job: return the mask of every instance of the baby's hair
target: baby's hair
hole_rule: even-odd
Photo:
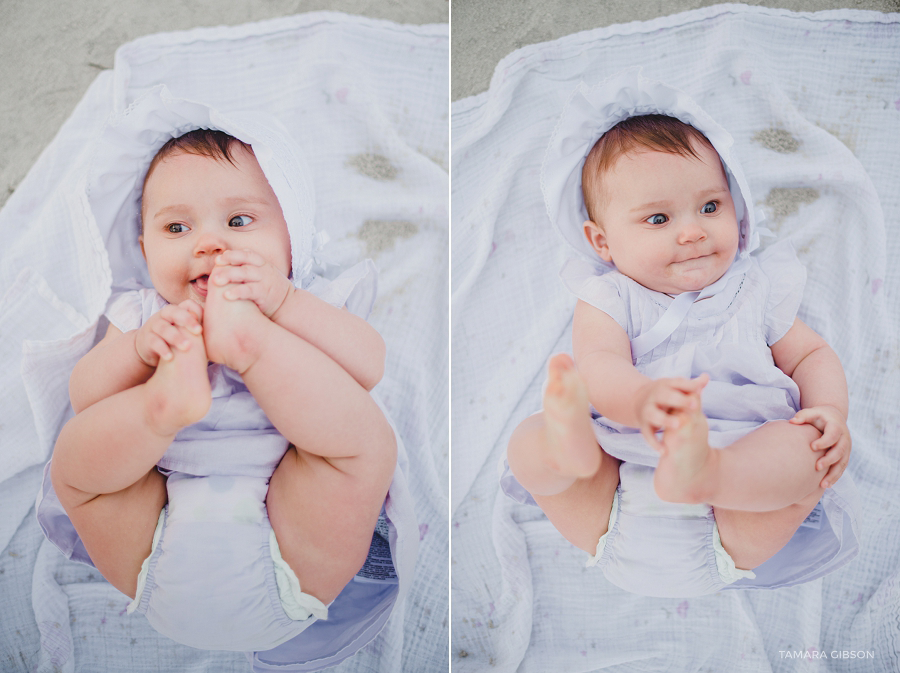
[[[600,179],[602,174],[612,169],[617,159],[622,155],[641,149],[664,152],[699,159],[691,143],[691,138],[712,148],[710,141],[699,131],[692,126],[672,117],[658,114],[650,114],[631,117],[621,121],[601,136],[593,146],[585,161],[582,173],[582,184],[585,206],[591,220],[597,222],[596,214],[600,204]]]
[[[142,193],[150,176],[157,165],[166,158],[179,153],[192,154],[202,156],[221,161],[227,161],[234,166],[234,162],[231,154],[233,144],[237,143],[253,155],[252,146],[222,131],[206,129],[196,129],[180,136],[172,138],[163,145],[154,157],[149,167],[142,186]]]

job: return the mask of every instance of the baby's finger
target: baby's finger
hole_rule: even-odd
[[[679,410],[684,410],[693,408],[693,401],[695,397],[687,394],[675,388],[668,388],[659,391],[654,401],[656,406],[662,409]]]
[[[848,461],[846,460],[841,460],[831,466],[831,467],[819,485],[823,488],[828,488],[834,485],[842,475],[847,465]]]
[[[821,432],[824,432],[826,428],[826,423],[824,418],[820,415],[816,413],[803,413],[807,410],[803,410],[793,417],[790,422],[797,425],[806,424],[810,425]],[[818,438],[811,444],[811,448],[813,448],[812,444],[822,438]]]
[[[165,340],[158,335],[153,333],[150,333],[147,338],[146,343],[147,348],[159,358],[163,360],[171,360],[173,357],[171,350]]]
[[[203,331],[199,320],[195,313],[187,307],[184,307],[180,304],[171,312],[170,319],[173,324],[185,329],[192,334],[198,335]]]
[[[790,420],[790,422],[796,424],[811,424],[817,427],[816,423],[821,424],[823,419],[820,413],[812,408],[807,409],[800,409]]]
[[[201,306],[195,301],[191,299],[188,299],[181,302],[178,306],[190,312],[198,321],[202,320],[203,310]]]
[[[246,249],[240,250],[227,250],[216,258],[216,265],[238,265],[250,264],[256,266],[261,266],[265,264],[265,260],[257,253]]]
[[[703,373],[698,377],[693,379],[680,377],[671,379],[669,381],[673,387],[687,394],[696,393],[703,389],[709,383],[709,374]]]
[[[643,427],[641,430],[641,434],[650,446],[657,451],[664,454],[665,452],[665,448],[661,442],[657,438],[653,429],[648,427]]]
[[[811,448],[815,450],[823,450],[834,446],[839,440],[843,433],[840,427],[836,424],[826,424],[824,428],[822,437],[812,442]]]
[[[816,460],[816,470],[819,471],[836,463],[844,457],[844,451],[838,446],[833,446],[823,455]]]
[[[163,321],[159,321],[153,328],[152,332],[166,342],[170,347],[174,347],[184,351],[188,350],[190,346],[190,341],[180,328],[168,322]]]
[[[645,413],[643,418],[642,427],[649,427],[655,430],[659,429],[663,429],[667,427],[674,421],[674,417],[659,408],[654,406]]]
[[[227,300],[252,300],[257,299],[257,285],[254,283],[239,283],[237,284],[232,284],[225,288],[223,295]]]
[[[232,266],[217,270],[214,276],[214,281],[216,285],[223,286],[232,283],[236,283],[255,282],[261,280],[262,276],[261,268],[253,265],[244,265],[240,266]]]
[[[691,381],[695,384],[694,390],[695,392],[703,389],[709,383],[710,379],[709,374],[705,372]]]

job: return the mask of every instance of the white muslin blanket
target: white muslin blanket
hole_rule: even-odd
[[[842,10],[807,14],[741,5],[719,5],[676,15],[578,33],[515,51],[498,64],[488,92],[452,104],[452,252],[453,474],[451,504],[453,618],[451,660],[455,671],[784,671],[807,670],[892,671],[900,667],[900,596],[897,586],[900,543],[900,505],[895,497],[900,471],[895,445],[900,425],[900,299],[900,243],[900,190],[900,15]],[[842,360],[849,382],[854,447],[849,467],[863,500],[861,552],[850,564],[823,579],[777,591],[731,591],[689,600],[648,598],[622,592],[584,564],[588,555],[567,543],[536,507],[516,504],[500,492],[497,467],[514,427],[539,408],[546,363],[551,353],[571,350],[571,321],[575,300],[557,276],[568,251],[548,219],[540,185],[541,161],[563,105],[581,81],[591,85],[635,64],[649,77],[685,91],[733,136],[755,203],[779,239],[791,239],[809,275],[799,316],[827,339]]]
[[[339,670],[440,670],[447,665],[446,537],[447,431],[447,172],[448,26],[409,26],[329,12],[319,12],[241,26],[152,35],[121,46],[113,70],[102,73],[0,213],[5,246],[0,251],[0,409],[0,505],[0,546],[12,565],[0,575],[4,612],[0,620],[1,651],[23,653],[11,664],[39,671],[112,670],[249,670],[244,654],[206,652],[179,646],[156,634],[142,617],[124,615],[128,600],[91,569],[69,562],[40,536],[32,514],[40,465],[48,459],[58,431],[70,414],[66,384],[73,365],[97,338],[98,319],[105,308],[123,249],[120,239],[70,225],[87,202],[82,196],[94,139],[110,114],[120,114],[160,83],[174,96],[203,103],[229,116],[263,111],[277,118],[302,148],[313,179],[317,227],[332,239],[316,257],[330,278],[368,256],[377,263],[379,295],[369,319],[388,344],[387,372],[376,392],[407,447],[409,483],[419,525],[419,557],[410,592],[373,643],[339,666]]]

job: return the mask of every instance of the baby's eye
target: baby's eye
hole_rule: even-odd
[[[710,214],[716,212],[718,208],[718,203],[715,201],[710,201],[705,204],[701,210],[702,213],[706,214]]]
[[[165,226],[165,230],[169,233],[177,234],[186,232],[188,230],[187,226],[181,223],[171,223]]]
[[[228,226],[237,228],[247,226],[252,223],[253,220],[248,216],[244,215],[235,216],[229,220]]]
[[[646,220],[649,224],[660,225],[665,224],[668,220],[668,216],[661,214],[655,214],[651,216]]]

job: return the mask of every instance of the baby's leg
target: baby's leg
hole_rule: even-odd
[[[713,450],[708,443],[708,423],[699,408],[692,412],[678,415],[682,425],[676,430],[667,430],[663,438],[664,451],[661,455],[654,477],[654,486],[660,498],[669,502],[702,503],[733,510],[765,512],[783,509],[800,502],[817,490],[824,471],[817,471],[816,464],[822,452],[812,450],[809,445],[822,434],[811,425],[795,425],[785,421],[773,421],[760,427],[726,448]]]
[[[171,361],[161,360],[157,369],[147,382],[104,399],[85,409],[68,422],[61,432],[54,451],[51,469],[54,488],[91,558],[102,575],[120,591],[133,598],[142,561],[150,554],[152,538],[160,512],[167,500],[165,479],[154,466],[166,451],[178,430],[204,416],[210,405],[210,390],[206,370],[207,363],[202,337],[192,337],[189,351],[173,349],[174,357]]]
[[[619,461],[605,453],[598,444],[593,432],[586,390],[568,355],[556,355],[548,365],[548,381],[543,400],[544,411],[525,419],[512,434],[508,448],[508,460],[511,470],[521,484],[532,496],[560,533],[575,546],[594,554],[599,537],[606,532],[613,496],[619,480],[618,473]]]
[[[713,508],[722,544],[734,561],[737,568],[744,569],[753,569],[772,557],[786,545],[803,522],[819,501],[824,492],[823,488],[818,488],[798,502],[782,509],[762,512],[734,510],[717,507]]]
[[[823,473],[814,467],[821,453],[810,449],[810,444],[822,434],[810,425],[794,425],[782,420],[763,425],[725,449],[711,449],[708,444],[708,424],[699,409],[692,413],[679,415],[682,425],[676,430],[666,432],[663,442],[666,447],[653,478],[657,493],[662,499],[677,502],[705,502],[712,505],[723,546],[740,569],[753,569],[776,554],[790,539],[825,492],[819,485]]]
[[[360,569],[369,549],[374,529],[396,466],[396,440],[390,425],[370,394],[333,360],[317,348],[263,316],[252,302],[244,301],[224,301],[211,290],[204,321],[215,321],[205,333],[215,340],[214,350],[239,366],[243,380],[272,423],[292,444],[271,478],[266,502],[268,515],[283,557],[297,576],[302,590],[328,605]]]

